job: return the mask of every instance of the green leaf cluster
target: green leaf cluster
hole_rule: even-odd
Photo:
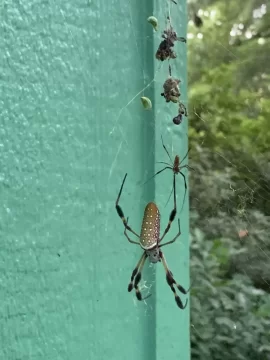
[[[192,359],[204,360],[209,359],[221,360],[232,359],[246,360],[251,359],[268,359],[270,352],[270,298],[263,290],[255,288],[248,276],[240,274],[229,277],[225,276],[225,269],[222,267],[228,263],[234,249],[232,240],[223,241],[219,240],[208,241],[200,230],[194,229],[191,242],[192,257],[191,264],[194,283],[191,293],[191,335]]]
[[[233,359],[255,360],[260,359],[270,359],[270,235],[270,62],[268,61],[270,52],[270,14],[263,1],[255,0],[246,1],[244,7],[242,2],[233,0],[224,1],[220,0],[193,0],[189,5],[190,22],[189,27],[189,134],[191,148],[190,157],[190,164],[194,169],[189,176],[191,217],[191,275],[195,282],[192,292],[191,316],[192,322],[191,334],[192,352],[192,359],[204,360]],[[197,29],[192,20],[195,13],[203,19],[203,25]],[[242,230],[248,230],[248,236],[242,238],[237,234]]]

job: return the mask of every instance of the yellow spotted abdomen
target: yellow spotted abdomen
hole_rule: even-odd
[[[160,232],[160,214],[158,209],[155,203],[151,202],[146,205],[143,218],[140,237],[140,243],[142,248],[146,250],[150,249],[156,246],[159,238]]]

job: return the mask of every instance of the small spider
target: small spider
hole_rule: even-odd
[[[182,170],[185,168],[189,169],[194,170],[193,168],[186,164],[187,165],[181,165],[185,159],[186,159],[191,148],[189,148],[186,154],[181,161],[178,155],[176,155],[174,161],[172,161],[172,159],[165,145],[164,144],[162,136],[161,135],[162,145],[163,147],[170,160],[170,163],[164,162],[156,162],[161,164],[166,165],[164,168],[158,171],[149,179],[144,183],[146,183],[165,170],[168,169],[172,170],[174,178],[174,182],[175,181],[175,177],[178,173],[179,174],[183,177],[185,190],[183,202],[181,211],[182,211],[185,201],[186,194],[187,188],[186,177]],[[169,199],[170,199],[173,189],[172,190],[169,197]]]
[[[180,80],[175,78],[170,77],[163,83],[164,92],[160,94],[166,99],[166,102],[170,102],[171,101],[175,103],[179,102],[180,93],[179,86]]]
[[[184,114],[187,118],[188,115],[187,110],[184,104],[180,102],[179,103],[178,115],[175,117],[173,119],[174,124],[178,125],[182,122],[183,118],[182,118]]]
[[[160,44],[158,49],[156,53],[156,57],[158,60],[163,61],[167,59],[174,59],[177,57],[175,52],[171,48],[174,47],[175,40],[176,41],[186,42],[186,39],[183,37],[177,37],[176,33],[170,23],[170,25],[169,29],[163,31],[162,38],[164,39]]]
[[[125,227],[124,234],[130,243],[137,244],[143,249],[143,253],[138,263],[132,273],[131,279],[128,288],[129,293],[135,287],[136,296],[139,301],[146,300],[151,294],[143,298],[138,286],[142,276],[141,273],[147,257],[151,263],[162,262],[166,273],[166,280],[171,289],[174,294],[176,303],[181,310],[186,308],[188,300],[184,304],[176,292],[175,286],[181,293],[186,295],[190,289],[186,290],[176,282],[171,271],[169,269],[163,253],[160,249],[163,246],[174,243],[181,234],[180,225],[180,221],[178,218],[178,233],[172,240],[160,245],[160,244],[170,229],[171,225],[175,218],[177,212],[176,207],[175,178],[173,183],[174,195],[174,207],[170,214],[169,221],[161,237],[160,236],[160,213],[158,208],[155,203],[151,202],[146,205],[140,235],[137,234],[128,224],[128,217],[126,220],[122,209],[119,204],[120,198],[127,175],[125,174],[115,205],[118,216],[120,217]],[[135,241],[130,238],[127,232],[128,231],[135,235],[140,241]]]

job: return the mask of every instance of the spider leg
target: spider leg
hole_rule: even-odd
[[[171,224],[174,220],[177,212],[176,201],[175,180],[175,174],[174,172],[173,183],[174,199],[174,206],[173,210],[172,210],[170,215],[168,224],[164,232],[159,241],[159,243],[161,242],[169,230],[171,226]]]
[[[147,183],[157,175],[161,173],[162,172],[167,169],[171,169],[172,168],[167,166],[165,167],[161,170],[157,172],[144,183],[142,184],[145,185]]]
[[[181,163],[186,159],[191,149],[191,148],[190,146],[186,154],[181,161]]]
[[[179,291],[183,294],[187,295],[190,289],[186,290],[180,285],[176,282],[171,271],[169,269],[166,261],[164,256],[162,252],[160,250],[160,255],[166,274],[166,278],[167,282],[175,296],[175,300],[177,304],[180,309],[185,309],[186,305],[187,306],[188,301],[187,299],[184,305],[182,301],[180,298],[177,294],[175,289],[174,286],[175,285]]]
[[[169,153],[165,145],[164,144],[163,139],[161,134],[162,145],[170,160],[172,164],[173,163]]]
[[[170,199],[173,192],[173,187],[172,187],[169,197],[165,205],[165,208],[169,202]]]
[[[181,174],[182,178],[183,176],[184,182],[185,190],[183,202],[181,210],[181,213],[185,202],[186,193],[187,191],[187,187],[186,178],[184,174],[180,171],[179,174]]]
[[[145,251],[140,258],[140,259],[133,271],[132,274],[130,282],[128,286],[128,292],[132,291],[132,290],[134,286],[133,284],[134,278],[137,274],[140,268],[141,263],[144,258],[145,258],[146,254]]]
[[[172,169],[172,165],[168,163],[164,162],[155,162],[158,164],[164,164],[168,166]]]
[[[186,164],[187,165],[183,165],[183,167],[181,164],[181,169],[186,168],[189,170],[191,170],[195,171],[196,170],[192,167]]]
[[[165,208],[167,206],[169,202],[173,192],[173,186],[167,201],[165,205]],[[175,177],[175,172],[174,175]],[[173,169],[172,170],[173,172]]]
[[[136,294],[137,299],[140,301],[144,300],[151,296],[151,294],[150,294],[143,298],[138,286],[139,283],[141,279],[141,273],[146,260],[147,256],[146,252],[144,252],[134,270],[133,270],[130,282],[128,286],[128,290],[129,292],[132,291],[133,288],[135,288]]]
[[[136,236],[139,238],[139,235],[127,224],[127,220],[126,220],[122,209],[119,204],[119,202],[123,188],[127,175],[127,173],[126,173],[122,182],[120,189],[115,205],[116,210],[118,215],[121,219],[126,229],[131,232]]]
[[[160,248],[166,245],[171,244],[176,241],[176,240],[181,234],[180,223],[180,219],[178,219],[178,226],[179,230],[177,234],[172,240],[165,243],[159,246],[159,248]]]
[[[130,243],[137,244],[135,245],[140,245],[140,242],[134,241],[128,236],[127,231],[127,227],[125,227],[124,234]],[[127,219],[127,225],[128,223],[128,217]]]

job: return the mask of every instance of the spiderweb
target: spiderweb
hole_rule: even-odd
[[[122,153],[129,150],[132,154],[136,145],[130,140],[127,128],[123,126],[123,122],[132,121],[132,122],[141,121],[141,119],[136,120],[136,113],[145,118],[142,120],[149,123],[148,130],[148,140],[146,156],[149,162],[153,162],[153,154],[155,154],[155,130],[163,135],[166,129],[170,134],[172,127],[176,127],[172,122],[173,115],[168,114],[171,126],[166,128],[164,119],[160,120],[155,124],[151,122],[149,112],[143,109],[140,98],[143,96],[150,98],[153,104],[158,101],[157,112],[159,112],[160,104],[164,104],[165,100],[159,95],[157,100],[154,95],[154,89],[158,89],[161,94],[164,82],[169,75],[169,69],[170,61],[159,61],[154,58],[159,44],[163,40],[162,36],[163,30],[167,30],[174,26],[173,20],[171,16],[173,6],[182,6],[179,4],[175,4],[170,0],[164,1],[164,5],[158,12],[158,14],[153,14],[149,6],[149,12],[143,12],[148,15],[143,19],[145,31],[139,32],[137,24],[136,11],[134,11],[135,2],[131,0],[124,5],[128,8],[129,17],[125,19],[125,28],[127,29],[129,42],[134,44],[131,56],[138,62],[137,72],[138,82],[137,90],[131,90],[135,93],[127,92],[123,93],[123,105],[116,113],[112,120],[108,135],[111,137],[118,137],[119,141],[119,146],[115,153],[114,160],[109,170],[108,179],[108,185],[114,175]],[[134,190],[134,180],[136,184],[136,192],[140,192],[144,191],[146,181],[153,176],[154,170],[153,168],[145,166],[140,171],[135,174],[135,179],[132,178],[134,171],[127,166],[126,171],[131,174],[129,186],[132,193]],[[146,283],[144,279],[140,286],[144,297],[149,295],[154,285],[155,266],[151,265],[147,260],[143,273],[143,280],[147,268],[148,275]],[[147,16],[156,15],[158,19],[158,30],[156,33],[149,22],[147,22]],[[172,158],[176,155],[171,144],[170,138],[166,137],[164,141]],[[164,225],[168,221],[169,213],[172,209],[172,205],[168,205],[164,216]],[[161,141],[159,139],[159,146],[162,151],[162,156],[161,161],[170,161],[163,150]],[[135,209],[138,203],[138,199],[131,199],[131,203],[129,203],[129,209]],[[149,63],[155,61],[155,69],[152,75],[149,71]],[[182,45],[184,48],[186,45],[179,42],[174,47],[175,52],[178,52]],[[164,201],[164,206],[168,202],[170,191],[170,185]],[[172,76],[179,76],[174,65],[172,68]],[[134,219],[131,226],[139,230],[141,223],[134,224]],[[142,217],[142,209],[146,204],[144,200],[144,204],[139,207],[140,217]],[[178,106],[173,107],[174,113],[177,113]],[[180,242],[175,246],[178,248],[184,245]],[[181,102],[186,103],[186,99],[181,96]],[[178,187],[181,187],[182,183],[178,178]],[[154,201],[153,197],[147,195],[150,201]],[[187,141],[187,134],[184,132],[184,140]],[[151,306],[147,299],[146,301],[147,307]],[[149,49],[145,49],[143,44],[144,42]],[[171,179],[170,174],[167,175],[167,179]],[[178,31],[178,37],[183,36]],[[143,37],[143,33],[148,35]],[[137,134],[132,134],[133,138]],[[134,293],[132,302],[135,298]],[[129,118],[132,113],[132,119]],[[163,76],[165,71],[166,77]],[[183,198],[181,204],[183,204]]]
[[[266,106],[258,95],[268,91],[265,81],[267,75],[258,71],[249,77],[247,69],[251,69],[252,62],[263,63],[267,60],[265,52],[253,59],[247,58],[240,46],[246,40],[254,38],[257,44],[264,46],[266,39],[255,32],[254,25],[242,24],[240,20],[232,24],[220,14],[226,10],[215,1],[205,1],[200,4],[196,1],[190,1],[189,12],[190,19],[188,36],[190,63],[190,96],[191,102],[189,111],[191,128],[189,136],[193,149],[190,154],[190,165],[195,168],[190,174],[190,187],[191,229],[192,249],[195,254],[191,264],[198,268],[197,258],[204,256],[205,261],[211,263],[211,255],[217,262],[217,267],[222,268],[223,281],[231,282],[224,291],[231,287],[236,292],[231,296],[238,300],[239,305],[250,300],[245,289],[251,291],[251,298],[263,303],[266,290],[269,293],[270,281],[269,275],[270,243],[268,239],[269,227],[269,184],[270,174],[269,161],[264,157],[265,150],[251,153],[252,142],[262,142],[262,134],[251,134],[247,146],[241,141],[248,138],[247,133],[241,134],[243,126],[238,118],[240,113],[247,115],[247,124],[258,118],[262,113],[265,118]],[[140,96],[148,96],[148,91],[155,87],[162,87],[163,80],[158,76],[167,63],[160,63],[150,80],[143,60],[140,65],[140,75],[142,84],[134,94],[123,101],[124,105],[113,120],[110,135],[121,134],[121,141],[115,158],[123,148],[122,144],[128,145],[122,125],[128,109],[135,109],[134,104],[140,105]],[[141,59],[141,35],[136,32],[133,22],[132,1],[128,2],[130,16],[128,25],[136,53],[136,58]],[[241,97],[235,101],[224,96],[224,103],[215,99],[204,95],[211,92],[211,87],[216,89],[217,93],[232,92],[232,96],[236,97],[235,87],[241,93]],[[202,308],[209,299],[197,281],[194,285],[194,314],[199,301]],[[241,319],[226,319],[222,324],[232,332],[232,337],[239,338],[241,331]],[[233,133],[227,120],[229,116],[226,101],[230,101],[235,108],[236,116],[234,123],[236,141],[240,138],[239,145],[233,143]],[[259,1],[251,16],[255,25],[267,14],[267,6]],[[229,69],[233,72],[237,67],[234,86],[227,82],[217,70],[224,58],[224,72]],[[167,16],[171,16],[172,1],[165,1],[160,29],[168,27]],[[209,57],[209,51],[215,59],[212,72],[200,67],[200,57]],[[191,332],[201,337],[203,329],[197,324],[191,323]],[[208,32],[214,22],[221,33],[220,40],[214,32]],[[148,294],[154,282],[142,284],[142,289]],[[207,284],[215,294],[219,288],[209,280]],[[150,171],[143,172],[138,184],[149,177]],[[240,292],[240,277],[248,284]],[[234,309],[234,303],[226,300],[223,307],[230,306]],[[218,339],[225,334],[214,334],[209,337]],[[196,294],[201,290],[204,296],[199,298]],[[261,340],[262,351],[265,351],[265,343]],[[114,163],[110,170],[110,178],[114,170]],[[211,106],[212,99],[218,108]],[[201,25],[194,15],[203,21]],[[159,130],[165,125],[158,123]],[[175,155],[171,146],[169,153]],[[227,142],[233,146],[225,146]],[[228,34],[226,41],[224,33]]]

